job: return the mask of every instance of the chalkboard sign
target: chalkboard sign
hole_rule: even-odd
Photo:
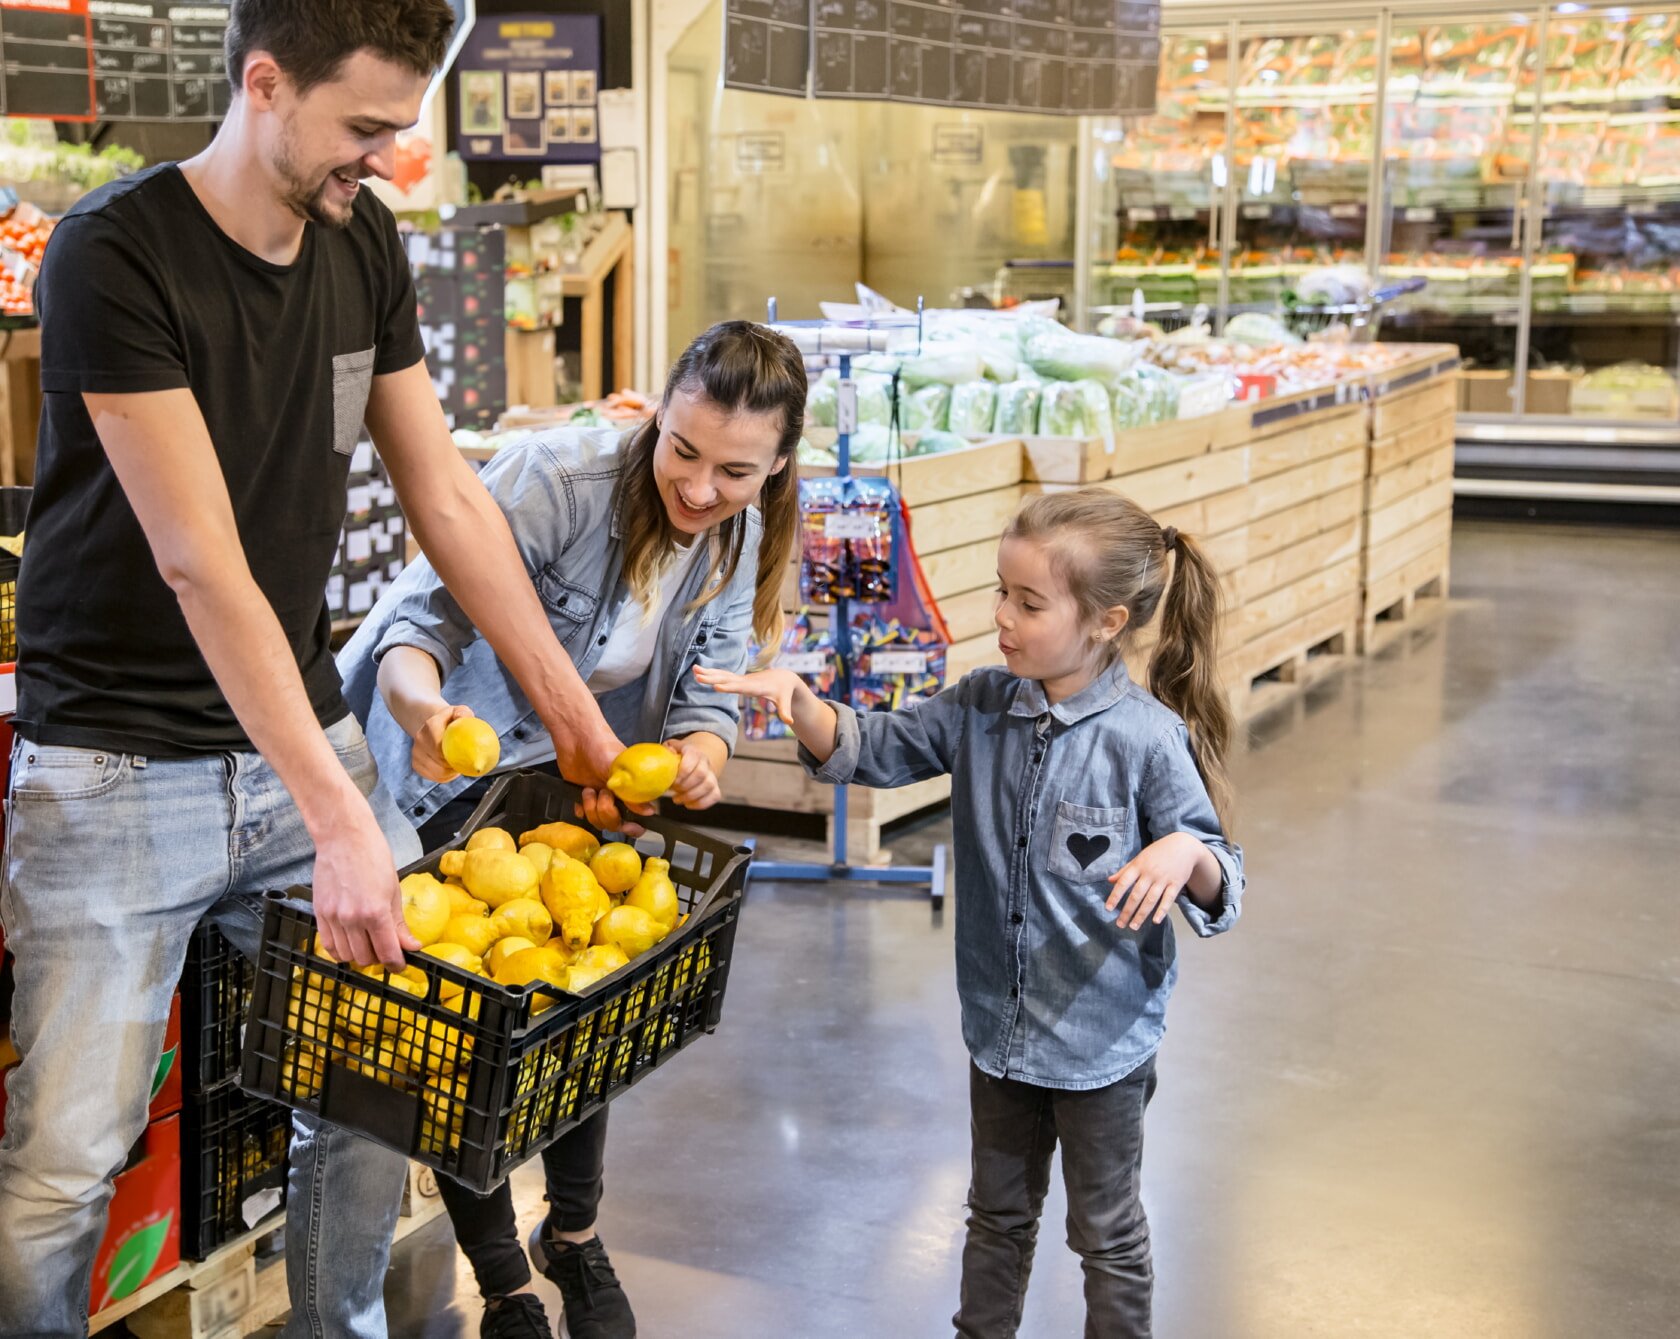
[[[806,90],[803,67],[793,70],[794,54],[807,45],[811,91],[815,96],[898,101],[953,107],[1074,115],[1134,115],[1154,111],[1160,46],[1158,0],[810,0],[728,0],[725,43],[726,83],[733,87],[801,94]],[[772,55],[782,51],[782,67],[773,69]]]
[[[725,0],[724,84],[733,88],[804,96],[807,91],[810,60],[811,26],[809,0]]]
[[[0,9],[0,113],[68,120],[219,121],[226,113],[231,99],[223,47],[229,12],[225,4],[181,4],[158,0],[70,0],[53,11],[7,0]]]

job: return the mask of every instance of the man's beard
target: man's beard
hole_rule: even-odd
[[[325,227],[343,229],[349,225],[353,216],[353,202],[341,215],[328,208],[326,199],[330,184],[330,176],[313,185],[295,167],[290,136],[284,132],[273,164],[282,184],[282,202],[297,216]]]

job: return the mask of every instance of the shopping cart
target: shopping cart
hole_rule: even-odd
[[[1427,281],[1421,277],[1414,277],[1374,288],[1364,300],[1336,305],[1313,305],[1286,302],[1276,313],[1287,328],[1303,338],[1325,337],[1336,331],[1345,331],[1348,342],[1370,342],[1376,339],[1384,307],[1398,298],[1421,290]]]

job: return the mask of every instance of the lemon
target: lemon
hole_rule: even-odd
[[[465,947],[454,943],[440,942],[425,950],[428,955],[477,975],[484,975],[482,958]],[[459,1011],[461,998],[465,993],[465,987],[458,983],[439,977],[436,982],[438,1002],[449,1008]]]
[[[447,851],[440,857],[440,869],[447,874],[460,874],[469,893],[493,908],[513,899],[530,896],[536,891],[538,875],[531,863],[512,851],[493,849],[480,849],[472,851]]]
[[[593,939],[596,945],[610,945],[618,947],[628,959],[634,959],[664,937],[667,929],[646,911],[638,907],[622,906],[613,909],[595,925]]]
[[[600,847],[600,841],[585,828],[567,822],[548,822],[521,834],[519,840],[521,846],[531,843],[540,843],[586,863]]]
[[[516,936],[510,936],[497,941],[483,960],[492,978],[499,979],[498,974],[501,968],[510,957],[522,951],[539,947],[526,938]]]
[[[503,903],[489,919],[499,932],[499,937],[521,937],[540,947],[551,938],[553,926],[551,915],[543,903],[534,897],[523,897]]]
[[[624,843],[611,843],[601,848],[590,862],[590,869],[603,889],[610,895],[616,896],[626,893],[642,875],[642,859],[634,848]]]
[[[614,760],[607,782],[608,788],[627,803],[644,804],[653,802],[670,789],[676,778],[681,760],[678,754],[664,745],[643,743],[629,746]]]
[[[568,858],[550,868],[541,881],[542,901],[550,913],[561,942],[574,952],[588,947],[595,922],[611,908],[611,901],[594,876],[585,866]]]
[[[497,733],[488,723],[476,717],[463,717],[451,722],[444,731],[441,742],[441,749],[445,762],[455,771],[469,777],[481,777],[491,771],[500,759],[500,745]]]
[[[451,917],[451,901],[447,889],[429,874],[411,874],[401,881],[401,899],[404,919],[410,932],[423,948],[441,939]]]
[[[569,971],[567,982],[567,990],[575,995],[626,964],[628,960],[624,952],[614,944],[589,947],[578,958]]]
[[[453,916],[446,926],[438,944],[433,946],[455,945],[481,958],[502,935],[489,917],[481,914]]]
[[[681,911],[676,888],[669,876],[669,863],[663,859],[651,858],[646,863],[642,875],[628,893],[625,902],[626,906],[638,907],[647,912],[666,927],[667,932],[674,926]]]
[[[549,984],[562,990],[566,989],[570,968],[561,956],[546,949],[532,948],[514,954],[504,961],[494,978],[502,985],[517,988],[536,982]],[[542,992],[533,998],[533,1012],[540,1012],[559,1002],[556,996]]]
[[[517,847],[511,834],[499,827],[486,827],[476,831],[469,836],[463,848],[468,852],[481,849],[497,849],[516,853]]]
[[[536,868],[540,877],[549,867],[555,857],[555,853],[552,847],[545,843],[533,841],[522,844],[519,848],[519,854]]]

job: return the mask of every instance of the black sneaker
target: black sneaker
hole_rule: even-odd
[[[534,1294],[521,1293],[508,1296],[487,1298],[480,1331],[480,1339],[550,1339],[551,1331],[549,1321],[542,1303]]]
[[[560,1290],[563,1301],[568,1339],[635,1339],[637,1332],[633,1312],[598,1235],[580,1245],[549,1240],[540,1223],[529,1239],[530,1256],[537,1269]]]

